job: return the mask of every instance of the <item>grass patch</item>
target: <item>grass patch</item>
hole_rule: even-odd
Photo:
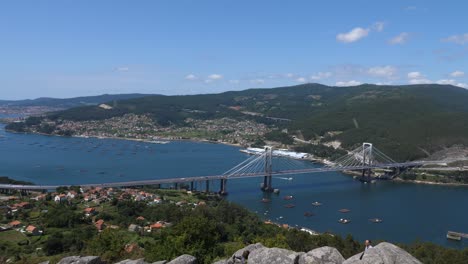
[[[15,242],[15,243],[23,241],[28,239],[20,232],[15,230],[7,230],[9,231],[0,232],[0,240],[4,241]]]

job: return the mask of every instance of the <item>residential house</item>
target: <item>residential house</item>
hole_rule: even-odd
[[[40,235],[42,232],[36,227],[32,225],[30,225],[26,227],[25,231],[30,234],[35,235]]]
[[[104,220],[100,219],[101,220],[96,221],[94,225],[95,225],[95,227],[99,230],[97,231],[102,231],[106,227],[104,223]]]
[[[130,224],[128,228],[128,231],[133,232],[140,232],[142,228],[141,226],[134,224]]]
[[[16,228],[21,226],[22,224],[20,221],[16,220],[13,221],[8,224],[13,228]]]
[[[54,201],[57,203],[65,202],[66,200],[66,195],[64,194],[59,194],[61,195],[57,195],[54,197]]]
[[[94,208],[88,207],[90,208],[85,208],[84,211],[86,217],[89,217],[95,214],[96,214],[96,212],[95,208]]]

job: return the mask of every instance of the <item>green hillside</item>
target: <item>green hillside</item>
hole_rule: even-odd
[[[321,138],[322,141],[341,140],[343,147],[350,149],[364,142],[372,142],[380,149],[396,160],[411,160],[425,157],[429,153],[457,144],[468,145],[468,91],[454,86],[444,85],[377,86],[368,84],[352,87],[333,87],[317,84],[305,84],[296,86],[267,89],[254,89],[216,94],[181,96],[154,96],[118,101],[113,109],[107,110],[94,106],[75,108],[50,114],[49,118],[53,120],[99,120],[131,113],[138,114],[150,114],[155,122],[161,125],[173,124],[183,126],[185,118],[210,119],[222,117],[229,117],[237,119],[248,119],[270,124],[280,128],[287,128],[289,134],[304,138],[305,140]],[[291,121],[274,121],[268,117],[290,119]],[[252,111],[262,115],[252,115]],[[331,131],[338,131],[338,133],[326,133]]]

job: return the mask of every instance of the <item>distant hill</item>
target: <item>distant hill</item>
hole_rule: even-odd
[[[43,106],[59,108],[69,108],[83,106],[92,105],[96,105],[101,103],[108,102],[116,100],[122,100],[143,97],[149,94],[102,94],[104,95],[92,96],[87,96],[63,99],[43,97],[35,99],[19,100],[0,100],[0,106],[14,106],[18,107],[39,106]]]
[[[340,140],[345,148],[350,149],[364,142],[372,142],[395,160],[410,160],[425,157],[429,154],[455,144],[462,144],[468,147],[468,90],[448,85],[430,84],[426,85],[380,86],[367,84],[351,87],[333,87],[317,84],[304,84],[295,86],[266,89],[254,89],[216,94],[177,96],[150,96],[119,101],[112,109],[107,110],[94,106],[89,106],[69,109],[51,114],[49,118],[53,119],[84,120],[99,120],[131,113],[140,114],[150,114],[154,120],[160,124],[175,124],[184,125],[185,118],[209,119],[223,117],[229,117],[241,119],[252,119],[259,122],[273,123],[281,128],[287,128],[290,135],[295,135],[307,140],[321,137],[322,141]],[[290,119],[290,122],[276,122],[267,117]]]

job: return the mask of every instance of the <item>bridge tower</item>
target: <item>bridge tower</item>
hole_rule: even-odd
[[[262,190],[266,192],[271,192],[273,191],[272,184],[272,154],[273,150],[272,147],[268,146],[265,149],[264,169],[265,174],[264,179],[262,186]]]
[[[374,157],[373,156],[373,147],[372,143],[368,143],[364,142],[362,148],[362,164],[360,164],[364,167],[368,166],[372,166],[373,164]],[[371,173],[372,173],[371,169],[365,169],[365,167],[362,171],[361,181],[364,182],[370,182],[371,180]]]
[[[220,179],[220,189],[219,194],[222,195],[227,195],[227,178],[222,178],[224,179]]]

